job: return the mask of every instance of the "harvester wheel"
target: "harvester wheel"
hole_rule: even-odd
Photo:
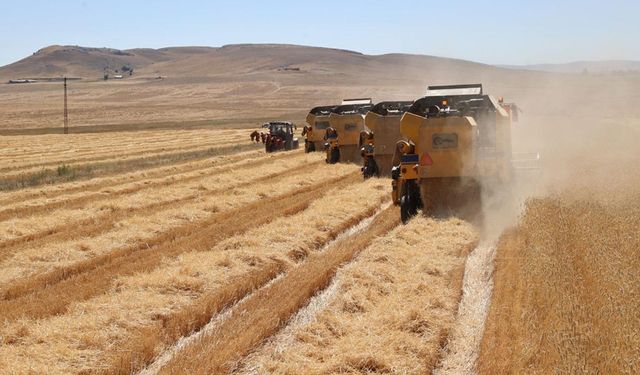
[[[340,152],[339,148],[333,148],[330,152],[330,157],[329,164],[336,164],[340,159]]]
[[[365,180],[369,178],[374,176],[379,177],[379,169],[377,163],[373,157],[369,157],[366,162],[366,164],[363,169],[363,175]]]
[[[420,190],[415,180],[405,181],[404,195],[402,196],[400,204],[401,208],[401,219],[403,223],[407,223],[411,217],[417,215],[418,210],[422,205],[420,194]]]
[[[315,144],[314,143],[310,141],[306,141],[305,144],[305,153],[315,152],[316,150]]]

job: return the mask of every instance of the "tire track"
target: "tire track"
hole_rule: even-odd
[[[313,295],[328,285],[339,267],[346,262],[350,261],[376,237],[384,234],[399,224],[399,216],[395,207],[389,207],[379,214],[367,228],[360,232],[338,241],[321,253],[312,255],[308,260],[265,287],[257,291],[232,308],[229,318],[225,320],[211,333],[203,336],[177,353],[158,373],[163,374],[186,373],[194,374],[203,373],[225,373],[231,370],[235,362],[241,358],[262,341],[276,332],[296,311],[300,310]]]
[[[434,372],[435,375],[460,375],[477,373],[476,364],[480,349],[486,319],[491,301],[491,297],[493,286],[493,264],[495,256],[496,244],[495,240],[487,240],[479,244],[468,257],[465,266],[462,290],[462,295],[453,329],[446,346],[443,350],[443,357]]]
[[[53,271],[47,275],[32,279],[29,285],[25,283],[4,292],[5,300],[0,301],[0,321],[10,321],[25,317],[36,319],[63,313],[71,303],[84,300],[105,292],[116,277],[131,275],[142,270],[148,271],[156,268],[168,257],[174,257],[186,252],[206,250],[226,238],[246,231],[251,228],[267,223],[279,216],[289,216],[302,211],[328,188],[343,187],[360,181],[358,171],[349,174],[307,187],[284,193],[265,202],[259,201],[230,211],[217,214],[202,222],[193,223],[162,234],[145,243],[118,249],[99,257]]]

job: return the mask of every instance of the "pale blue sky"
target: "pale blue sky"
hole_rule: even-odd
[[[98,47],[128,48],[191,45],[218,46],[235,43],[288,43],[349,49],[371,54],[398,52],[434,55],[459,58],[494,64],[524,64],[615,59],[640,60],[640,0],[622,0],[452,1],[376,1],[216,1],[176,0],[171,1],[23,0],[0,0],[0,66],[25,57],[42,47],[53,44],[67,44]]]

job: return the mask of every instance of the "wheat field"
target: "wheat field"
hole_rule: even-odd
[[[363,252],[382,250],[386,241],[396,240],[408,247],[408,235],[396,234],[399,220],[397,209],[389,205],[389,181],[385,179],[362,181],[357,164],[325,165],[323,153],[304,154],[301,150],[284,153],[267,154],[248,140],[248,130],[152,131],[36,136],[7,136],[1,140],[6,151],[0,157],[2,184],[0,195],[0,372],[23,374],[111,373],[115,374],[146,373],[220,372],[240,368],[238,363],[289,324],[289,320],[309,303],[316,293],[336,282],[335,273]],[[434,294],[436,309],[447,307],[449,322],[456,302],[466,246],[473,242],[473,228],[461,221],[441,225],[468,230],[468,234],[448,250],[453,258],[430,272],[451,287],[444,301]],[[434,354],[446,331],[446,326],[426,342]],[[213,335],[206,327],[225,314],[232,314]],[[414,234],[422,221],[403,231]],[[396,273],[390,260],[381,264]],[[211,350],[221,353],[211,360]],[[425,296],[437,291],[427,287]],[[201,338],[188,341],[195,334]],[[226,351],[215,349],[222,344]]]
[[[326,165],[323,153],[306,154],[301,150],[268,154],[249,140],[247,129],[153,130],[91,134],[7,136],[1,138],[0,176],[0,374],[295,374],[450,373],[452,359],[446,357],[459,346],[478,345],[459,328],[464,275],[472,271],[491,277],[491,269],[469,270],[468,256],[487,235],[479,225],[451,215],[437,218],[418,217],[401,226],[398,208],[390,204],[390,180],[376,178],[363,181],[358,164]],[[640,356],[638,272],[640,178],[629,163],[552,184],[559,187],[529,200],[516,226],[504,231],[497,242],[493,293],[477,361],[468,365],[480,373],[636,373]]]
[[[640,260],[638,253],[640,247],[640,176],[634,162],[619,162],[596,171],[578,169],[570,176],[570,184],[547,196],[528,200],[518,225],[502,234],[497,249],[494,296],[487,321],[478,365],[480,374],[524,373],[541,374],[553,373],[616,374],[635,374],[640,372]]]

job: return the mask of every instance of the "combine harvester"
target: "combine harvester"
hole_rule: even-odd
[[[392,201],[401,207],[401,218],[405,222],[421,208],[428,214],[435,214],[442,210],[454,210],[463,215],[478,213],[481,205],[480,188],[502,187],[512,182],[514,171],[512,162],[511,123],[517,112],[517,107],[484,94],[481,83],[467,85],[429,86],[426,96],[414,102],[400,120],[401,141],[397,141],[392,172]],[[539,158],[536,153],[533,163]]]
[[[360,149],[363,160],[362,172],[365,179],[375,176],[389,176],[393,165],[392,160],[396,146],[397,141],[403,139],[403,137],[400,132],[400,121],[402,116],[412,105],[413,101],[387,101],[375,104],[365,116],[365,125],[368,130],[364,130],[360,135]]]
[[[329,121],[330,127],[325,130],[325,149],[327,153],[327,163],[333,164],[339,162],[358,162],[360,158],[360,133],[366,130],[364,119],[365,115],[373,106],[372,100],[369,97],[364,99],[345,99],[340,106],[335,107],[329,115]]]
[[[302,134],[305,138],[305,152],[321,151],[325,142],[324,136],[327,128],[329,128],[329,117],[333,109],[337,107],[337,105],[331,106],[321,106],[311,109],[306,118],[307,125],[304,128]]]
[[[284,121],[273,121],[262,125],[262,129],[268,129],[268,133],[255,131],[251,135],[252,141],[259,142],[261,141],[265,146],[265,151],[268,153],[284,150],[286,151],[296,149],[299,147],[299,139],[294,137],[294,131],[296,127],[293,123]]]

